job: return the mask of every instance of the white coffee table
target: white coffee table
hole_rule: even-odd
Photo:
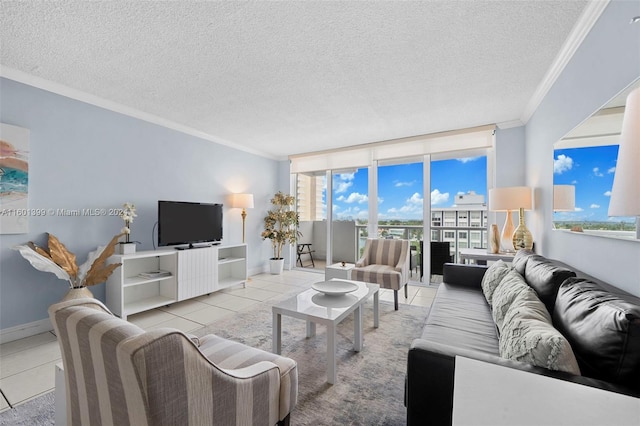
[[[306,331],[307,338],[315,335],[316,324],[325,325],[327,330],[327,382],[334,385],[336,378],[336,326],[350,314],[354,312],[354,349],[357,353],[362,350],[363,343],[362,322],[362,305],[373,295],[374,327],[378,329],[379,321],[379,285],[355,281],[348,281],[357,284],[358,289],[343,296],[327,296],[313,289],[306,290],[296,296],[281,302],[272,307],[273,317],[273,352],[281,355],[282,345],[282,329],[281,320],[284,315],[306,320],[307,324]]]

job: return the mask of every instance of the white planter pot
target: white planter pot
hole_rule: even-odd
[[[136,252],[136,243],[132,242],[128,243],[119,243],[118,245],[119,249],[119,253],[124,255],[125,254],[132,254]]]
[[[284,265],[284,259],[271,259],[269,260],[270,264],[270,273],[276,275],[282,274]]]

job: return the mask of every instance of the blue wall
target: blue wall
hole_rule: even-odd
[[[553,170],[553,144],[609,101],[613,97],[640,76],[640,24],[629,25],[630,18],[640,15],[640,1],[611,1],[526,126],[526,152],[527,184],[536,188],[536,210],[528,222],[536,240],[536,245],[547,256],[562,260],[588,273],[635,294],[640,296],[640,241],[624,241],[552,230]]]
[[[138,215],[132,225],[132,239],[141,242],[137,250],[148,250],[153,248],[152,230],[157,219],[157,203],[158,199],[227,203],[226,197],[233,192],[254,192],[256,208],[248,211],[247,224],[247,237],[250,271],[261,269],[270,252],[268,243],[261,240],[262,219],[268,209],[269,200],[281,183],[279,162],[244,152],[10,80],[0,79],[1,104],[0,122],[30,129],[29,166],[29,207],[39,209],[70,209],[117,208],[127,201],[137,205]],[[47,306],[60,300],[67,289],[67,284],[52,274],[35,270],[11,247],[29,241],[46,245],[46,232],[53,233],[83,262],[89,252],[109,241],[124,225],[118,216],[79,217],[48,216],[29,218],[29,234],[2,235],[0,243],[0,330],[47,318]],[[224,243],[239,243],[242,237],[240,210],[224,208]],[[98,299],[104,300],[104,283],[90,288]]]

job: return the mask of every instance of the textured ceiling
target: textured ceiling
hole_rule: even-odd
[[[520,119],[536,90],[588,2],[563,0],[537,1],[490,1],[344,1],[328,2],[306,1],[262,2],[227,1],[203,2],[94,1],[90,2],[2,2],[1,64],[5,67],[72,88],[198,131],[217,141],[274,158],[308,152]]]

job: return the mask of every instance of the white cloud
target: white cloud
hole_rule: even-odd
[[[354,179],[355,175],[355,173],[343,173],[336,176],[340,177],[338,178],[344,181],[350,181]]]
[[[575,185],[579,182],[577,180],[573,180],[571,183],[573,185]]]
[[[609,197],[611,196],[611,191],[607,191],[602,195]]]
[[[416,192],[408,199],[407,198],[407,203],[414,204],[421,206],[423,205],[423,199],[420,195],[420,194]]]
[[[352,192],[348,197],[342,196],[340,196],[335,200],[347,203],[355,203],[362,204],[368,202],[368,196],[365,194],[361,194],[356,192]]]
[[[573,166],[573,159],[563,154],[559,154],[557,159],[554,159],[554,174],[561,174],[566,171],[571,170]]]
[[[334,207],[334,217],[340,220],[352,220],[355,218],[366,218],[369,212],[365,209],[362,209],[356,205],[343,210]]]
[[[616,169],[615,165],[614,167],[609,168],[607,171],[608,175],[609,174],[615,173]]]
[[[393,207],[387,210],[386,214],[384,214],[384,217],[392,217],[400,215],[406,218],[407,217],[418,216],[418,214],[422,212],[423,204],[423,199],[420,194],[416,192],[411,197],[406,200],[406,204],[399,208]]]
[[[411,186],[416,183],[415,179],[414,181],[406,182],[399,181],[395,181],[394,186],[394,187]]]
[[[601,206],[597,204],[591,204],[590,207],[592,209],[599,209]]]
[[[353,184],[353,182],[335,182],[335,192],[338,193],[345,193]]]
[[[449,193],[441,193],[438,189],[434,189],[431,193],[430,195],[431,201],[431,205],[436,205],[446,203],[449,199]]]
[[[575,210],[577,212],[582,212],[583,210],[582,208],[578,207],[576,207]]]
[[[599,167],[595,167],[594,169],[593,167],[593,172],[596,177],[603,177],[604,175],[604,174],[600,172]]]
[[[344,173],[335,175],[334,180],[334,189],[335,193],[345,193],[353,185],[353,181],[356,173]]]
[[[457,161],[464,163],[475,161],[483,157],[466,157],[464,158],[458,158]]]

